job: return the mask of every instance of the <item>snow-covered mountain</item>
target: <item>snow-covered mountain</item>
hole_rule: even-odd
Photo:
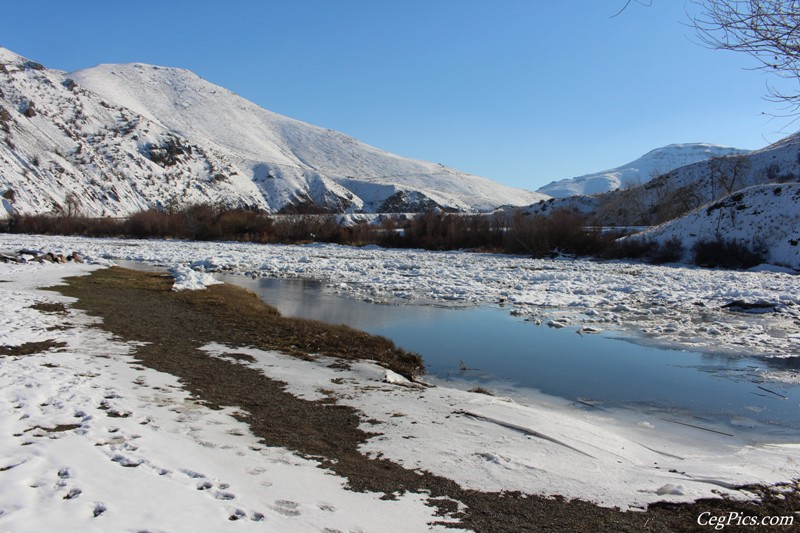
[[[566,196],[538,202],[524,208],[525,213],[545,215],[557,210],[575,211],[585,215],[590,224],[636,226],[659,224],[681,216],[709,202],[715,201],[738,190],[755,185],[794,182],[800,181],[800,132],[758,150],[741,154],[714,157],[679,167],[641,184],[600,194]]]
[[[77,208],[92,216],[122,216],[148,207],[208,202],[270,211],[316,209],[345,212],[416,211],[430,207],[464,211],[488,210],[504,204],[525,205],[543,198],[541,194],[507,187],[442,165],[405,158],[376,149],[348,136],[272,113],[185,70],[138,64],[100,66],[70,74],[48,69],[0,47],[0,194],[4,197],[0,218],[14,210],[20,213],[43,213]]]
[[[653,150],[636,160],[616,168],[572,178],[564,179],[552,182],[540,188],[538,192],[557,198],[578,195],[588,195],[612,191],[620,188],[642,184],[656,177],[686,165],[722,156],[748,154],[747,150],[702,143],[692,143],[688,144],[674,144]]]

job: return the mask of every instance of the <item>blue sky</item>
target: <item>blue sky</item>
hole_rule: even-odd
[[[685,0],[654,0],[649,8],[635,3],[613,19],[625,0],[299,0],[229,1],[194,0],[84,1],[76,2],[31,0],[6,3],[0,45],[49,67],[70,71],[105,63],[140,62],[186,68],[272,111],[348,134],[374,146],[405,156],[438,162],[532,191],[550,181],[605,169],[631,161],[650,150],[670,143],[705,142],[755,149],[775,141],[786,133],[787,120],[768,117],[781,112],[780,106],[763,100],[767,79],[748,56],[702,48],[688,26]]]

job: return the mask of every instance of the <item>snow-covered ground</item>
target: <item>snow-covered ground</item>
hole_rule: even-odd
[[[748,495],[730,488],[748,479],[763,482],[787,482],[800,474],[800,444],[749,443],[726,435],[677,429],[657,418],[642,415],[636,422],[579,410],[550,397],[532,395],[524,405],[510,399],[438,386],[430,388],[415,386],[396,374],[370,363],[352,364],[350,370],[333,369],[324,357],[311,364],[289,356],[241,347],[228,347],[216,344],[203,348],[210,353],[223,358],[230,354],[247,354],[256,362],[244,363],[288,384],[290,393],[313,401],[330,397],[361,410],[371,421],[370,430],[380,433],[362,448],[365,453],[390,459],[412,469],[425,470],[454,480],[464,487],[487,491],[520,491],[527,494],[560,495],[633,510],[655,501],[690,501],[707,496],[726,494],[737,499]],[[230,357],[229,361],[242,363],[242,359]]]
[[[712,241],[722,238],[737,242],[753,250],[764,249],[764,255],[770,263],[800,270],[800,183],[784,183],[751,186],[701,207],[681,217],[645,231],[630,238],[656,241],[663,244],[671,239],[677,239],[684,246],[684,259],[689,259],[692,248],[698,241]]]
[[[230,409],[214,411],[192,400],[174,377],[139,366],[130,355],[132,347],[91,326],[93,319],[68,307],[70,299],[40,288],[58,283],[61,278],[90,272],[98,266],[71,264],[0,264],[0,294],[4,310],[0,326],[0,346],[50,341],[59,344],[24,355],[0,357],[0,425],[5,436],[0,442],[0,529],[18,531],[106,531],[110,530],[217,531],[238,528],[274,531],[341,530],[428,530],[435,509],[424,505],[425,496],[409,493],[395,500],[382,500],[379,494],[348,492],[345,481],[284,449],[262,446]],[[635,509],[655,501],[685,501],[722,494],[747,498],[748,494],[730,488],[745,483],[782,483],[800,477],[800,444],[752,443],[707,432],[693,433],[645,416],[633,424],[543,398],[529,404],[442,387],[421,388],[369,362],[353,364],[350,370],[331,369],[325,360],[309,362],[272,352],[210,344],[203,349],[222,359],[233,353],[247,353],[255,359],[249,365],[288,384],[289,392],[308,399],[331,396],[362,411],[376,435],[364,444],[363,452],[395,460],[408,468],[424,470],[452,478],[463,486],[484,490],[511,490],[592,500],[603,505]],[[63,313],[33,309],[31,305],[66,303]]]
[[[49,313],[30,308],[35,304],[69,303],[71,299],[38,288],[55,285],[63,277],[89,273],[98,266],[38,264],[18,265],[0,264],[0,297],[3,311],[0,320],[0,345],[13,346],[49,341],[61,344],[28,355],[0,356],[0,511],[0,530],[17,532],[162,531],[381,531],[389,524],[394,531],[421,531],[429,528],[428,523],[441,520],[425,502],[425,495],[407,494],[394,500],[381,499],[382,494],[345,491],[346,480],[287,450],[260,445],[245,424],[234,419],[231,409],[213,410],[193,400],[174,377],[139,366],[130,355],[132,347],[93,327],[91,318],[67,307],[66,313]]]
[[[651,341],[701,351],[783,357],[800,355],[800,277],[788,273],[764,271],[752,272],[728,271],[676,266],[654,266],[634,263],[561,260],[540,260],[504,255],[349,247],[333,245],[275,245],[98,239],[13,235],[0,235],[0,250],[30,248],[67,253],[75,251],[88,258],[145,261],[165,266],[192,265],[195,269],[287,278],[313,278],[326,282],[328,290],[354,298],[380,302],[427,302],[467,305],[505,303],[513,313],[537,321],[547,321],[642,333]],[[756,315],[729,310],[721,306],[737,301],[771,303],[773,312]]]

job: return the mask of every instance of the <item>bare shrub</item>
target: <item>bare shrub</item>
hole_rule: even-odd
[[[681,240],[677,237],[673,237],[660,244],[657,244],[649,254],[649,260],[651,263],[658,264],[677,262],[681,260],[684,254],[684,248]]]
[[[494,249],[500,246],[502,242],[502,234],[496,220],[490,215],[469,215],[446,213],[439,210],[430,210],[416,216],[404,227],[403,236],[397,244],[403,246],[439,250],[466,249]]]
[[[719,239],[697,241],[692,249],[693,255],[693,262],[698,265],[706,267],[719,267],[731,269],[749,268],[763,263],[765,259],[765,252],[761,246],[750,246],[740,241],[717,238]]]
[[[531,216],[520,214],[516,215],[504,235],[503,250],[507,252],[529,254],[535,257],[542,257],[557,252],[579,255],[593,255],[599,253],[613,241],[613,237],[601,232],[587,229],[585,218],[578,214],[564,210],[557,210],[548,216]]]
[[[130,216],[126,221],[124,226],[126,234],[138,238],[165,237],[176,236],[177,233],[175,215],[170,214],[153,209],[150,209],[145,211],[141,211]]]
[[[613,244],[607,247],[603,252],[602,256],[607,259],[638,259],[648,257],[653,251],[657,245],[654,241],[635,237],[629,237],[616,240]]]

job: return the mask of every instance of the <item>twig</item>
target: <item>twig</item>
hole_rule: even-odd
[[[527,428],[518,425],[462,410],[456,410],[453,414],[459,414],[480,420],[492,423],[536,437],[541,439],[546,440],[567,448],[588,457],[595,459],[592,455],[549,436]]]
[[[673,423],[702,430],[723,435],[732,437],[735,435],[712,429],[690,424],[678,421],[661,418],[662,420]]]
[[[785,400],[788,400],[788,397],[785,396],[766,388],[759,385],[757,385],[758,388],[767,392],[775,395]]]

